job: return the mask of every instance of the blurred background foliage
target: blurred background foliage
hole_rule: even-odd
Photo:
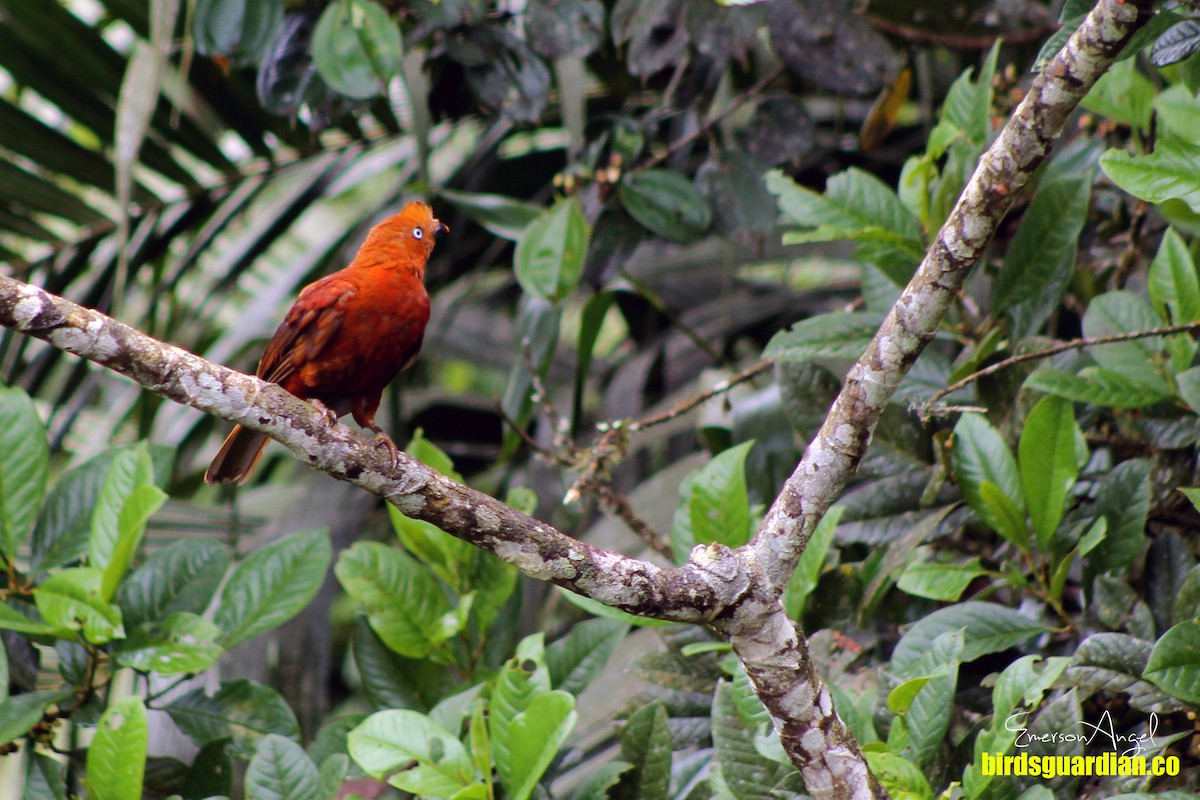
[[[743,542],[793,467],[851,364],[904,284],[1035,64],[1061,43],[1087,7],[1027,0],[842,4],[795,0],[723,5],[707,0],[532,0],[495,5],[477,0],[61,0],[0,0],[0,256],[11,273],[221,363],[252,372],[265,342],[302,285],[347,263],[370,226],[418,195],[451,227],[426,272],[434,310],[421,359],[387,393],[384,427],[458,470],[469,482],[598,545],[640,554],[662,549],[681,560],[695,541]],[[1084,310],[1108,289],[1141,291],[1167,220],[1192,235],[1196,212],[1102,177],[1096,166],[1106,145],[1153,145],[1152,115],[1182,139],[1194,114],[1196,34],[1182,13],[1163,12],[1130,52],[1153,43],[1154,67],[1130,58],[1115,69],[1010,221],[949,321],[900,391],[836,520],[822,528],[826,544],[789,588],[788,609],[811,631],[822,666],[840,675],[839,708],[865,743],[874,740],[884,677],[850,665],[865,651],[882,661],[908,625],[965,596],[1000,601],[959,603],[960,616],[919,629],[887,681],[921,673],[916,654],[957,623],[995,628],[987,643],[937,640],[944,663],[964,663],[955,721],[890,743],[934,779],[960,775],[989,705],[978,681],[1013,662],[998,655],[1038,634],[1040,655],[1070,655],[1089,630],[1141,636],[1146,648],[1096,642],[1070,683],[1092,695],[1114,669],[1147,694],[1137,709],[1181,713],[1186,695],[1135,684],[1155,637],[1190,614],[1153,581],[1196,587],[1195,511],[1170,489],[1191,484],[1197,419],[1173,377],[1145,378],[1158,393],[1129,414],[1130,387],[1117,387],[1078,417],[1046,405],[1033,432],[1071,442],[1053,463],[1072,478],[1058,504],[1022,493],[1026,420],[1039,394],[1018,392],[1030,369],[1011,369],[945,399],[990,413],[921,422],[913,406],[989,361],[1060,338],[1135,330],[1180,320],[1177,291],[1138,305],[1112,296],[1088,320]],[[202,486],[201,473],[226,430],[214,419],[165,402],[90,364],[7,330],[0,337],[0,380],[30,392],[47,424],[56,470],[80,464],[116,445],[148,439],[169,499],[149,523],[149,550],[196,533],[224,536],[241,553],[301,529],[328,527],[335,551],[392,535],[387,516],[373,501],[271,449],[253,484],[233,492]],[[339,566],[348,598],[330,576],[302,615],[272,635],[271,647],[242,648],[222,662],[222,678],[245,676],[278,686],[310,739],[331,713],[401,706],[422,710],[503,662],[520,636],[542,629],[555,638],[584,615],[544,585],[524,581],[471,639],[480,650],[419,663],[380,638]],[[577,765],[613,757],[640,764],[654,754],[633,733],[616,741],[610,719],[657,699],[636,723],[658,752],[685,751],[663,778],[677,797],[705,796],[714,746],[734,797],[789,791],[789,769],[735,745],[764,723],[735,664],[710,655],[702,633],[637,633],[622,644],[624,658],[645,649],[637,682],[622,683],[618,666],[598,680],[615,696],[597,703],[550,774],[578,787]],[[669,413],[682,401],[758,363],[765,351],[776,365],[686,415]],[[600,513],[579,472],[629,498],[626,519]],[[1042,374],[1036,390],[1084,402],[1096,386]],[[1121,542],[1080,563],[1106,534],[1093,526],[1127,510]],[[1168,351],[1155,345],[1098,361],[1117,372]],[[1055,720],[1075,723],[1081,698],[1069,689]],[[605,658],[621,640],[612,627],[592,629]],[[1069,355],[1054,364],[1070,377],[1091,362]],[[1196,355],[1170,346],[1178,372]],[[469,592],[429,566],[449,592]],[[1168,526],[1147,537],[1146,519]]]

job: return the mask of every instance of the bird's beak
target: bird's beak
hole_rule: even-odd
[[[450,232],[450,227],[435,219],[433,229],[433,235],[435,240],[439,239],[442,236]]]

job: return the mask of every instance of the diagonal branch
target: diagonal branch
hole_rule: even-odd
[[[490,497],[446,478],[403,452],[394,465],[383,450],[342,424],[329,425],[321,413],[276,385],[220,366],[175,346],[168,345],[104,315],[7,276],[0,276],[0,324],[33,336],[127,376],[157,395],[268,434],[285,445],[304,462],[376,494],[410,517],[427,521],[455,536],[496,554],[533,578],[547,580],[605,604],[640,615],[685,622],[706,622],[744,593],[746,580],[736,559],[698,556],[684,566],[668,569],[585,544]]]

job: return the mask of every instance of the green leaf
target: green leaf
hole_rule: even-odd
[[[1018,448],[1021,483],[1028,508],[1029,515],[1041,549],[1046,550],[1063,516],[1065,502],[1075,484],[1078,474],[1076,454],[1076,440],[1082,436],[1076,424],[1071,402],[1055,396],[1047,396],[1038,402],[1029,414],[1022,432]]]
[[[455,619],[445,594],[432,574],[399,549],[374,542],[358,542],[342,553],[334,571],[346,592],[366,609],[371,626],[388,647],[400,654],[411,658],[444,657],[443,644],[461,629],[461,623]]]
[[[232,738],[232,754],[238,758],[251,758],[260,737],[274,733],[299,741],[300,729],[295,716],[281,695],[275,690],[249,680],[239,679],[222,682],[216,694],[208,697],[203,688],[198,688],[171,702],[165,709],[177,726],[199,746],[225,738]]]
[[[940,157],[950,142],[961,135],[972,144],[982,146],[988,143],[991,133],[991,110],[993,95],[992,81],[995,72],[999,49],[998,43],[993,46],[984,60],[977,78],[972,80],[973,68],[968,68],[954,81],[946,96],[938,123],[934,130],[930,133],[928,151],[934,158]]]
[[[231,573],[221,592],[214,619],[224,632],[221,644],[227,650],[282,624],[299,612],[314,596],[324,580],[331,558],[331,543],[324,529],[296,533],[264,546],[240,562]]]
[[[469,756],[459,739],[422,714],[409,710],[388,710],[373,714],[347,735],[348,751],[355,762],[371,776],[389,781],[394,787],[423,796],[449,798],[476,781],[475,771]]]
[[[621,759],[633,768],[621,778],[622,795],[643,800],[665,800],[670,786],[673,745],[673,738],[669,725],[669,715],[662,703],[654,702],[639,709],[630,716],[620,731]]]
[[[1101,368],[1120,374],[1128,380],[1169,394],[1170,388],[1163,374],[1166,360],[1163,352],[1164,342],[1161,337],[1148,337],[1132,341],[1098,345],[1088,348],[1088,352]],[[1162,326],[1163,320],[1144,299],[1127,291],[1112,291],[1094,298],[1089,304],[1083,319],[1083,332],[1085,337],[1091,338],[1149,330]]]
[[[373,0],[337,0],[325,7],[314,31],[311,48],[312,58],[320,75],[335,91],[352,98],[369,98],[384,92],[388,81],[400,71],[403,51],[399,27],[385,8]]]
[[[1155,644],[1145,668],[1144,677],[1169,694],[1194,705],[1200,704],[1200,619],[1193,619],[1171,627]]]
[[[794,771],[794,767],[773,762],[758,752],[752,735],[753,731],[748,730],[737,708],[733,686],[728,681],[721,681],[717,686],[712,705],[712,736],[714,748],[714,759],[720,770],[720,775],[734,797],[744,800],[769,800],[778,796],[772,791],[783,776]]]
[[[1128,59],[1112,66],[1101,77],[1079,104],[1083,108],[1134,128],[1144,130],[1149,128],[1152,106],[1156,93],[1154,84],[1138,70],[1137,59]]]
[[[68,792],[64,776],[65,766],[53,758],[39,753],[32,753],[31,762],[25,777],[23,800],[68,800]]]
[[[27,617],[6,604],[0,603],[0,630],[8,630],[38,636],[62,634],[68,634],[70,632],[56,626]]]
[[[1152,488],[1150,480],[1151,462],[1143,459],[1132,459],[1119,464],[1097,484],[1095,492],[1097,500],[1094,509],[1095,517],[1105,517],[1108,521],[1107,537],[1089,554],[1089,572],[1097,574],[1109,571],[1122,571],[1132,566],[1146,539],[1145,529],[1150,508]]]
[[[247,767],[245,777],[245,792],[247,800],[324,800],[320,794],[321,782],[318,769],[299,744],[288,738],[277,734],[270,734],[260,738],[254,755]]]
[[[1015,545],[1024,552],[1030,552],[1029,536],[1024,513],[999,488],[994,482],[984,480],[978,487],[980,497],[989,514],[989,524],[1007,541]]]
[[[443,189],[438,194],[459,208],[473,220],[493,235],[515,242],[519,241],[524,230],[543,211],[538,205],[511,197],[494,194],[466,192]]]
[[[39,722],[49,705],[61,703],[75,695],[71,689],[67,690],[31,692],[7,696],[0,704],[0,744],[5,744],[23,736]]]
[[[954,698],[957,686],[959,664],[964,652],[964,632],[959,629],[945,631],[934,638],[929,647],[908,669],[910,673],[915,672],[930,675],[930,680],[919,690],[906,711],[905,717],[910,735],[909,743],[905,750],[920,767],[929,767],[944,742],[954,711]]]
[[[121,665],[145,672],[153,672],[164,675],[201,672],[211,667],[224,651],[217,642],[221,632],[218,626],[194,614],[186,612],[174,612],[162,621],[147,622],[132,631],[128,639],[117,650],[117,660]]]
[[[514,266],[518,282],[524,291],[556,304],[573,292],[581,276],[590,238],[590,228],[579,204],[574,198],[564,198],[542,213],[527,225],[518,239],[514,256]]]
[[[192,13],[192,33],[197,52],[205,56],[225,56],[235,65],[256,66],[283,19],[284,5],[283,0],[200,0]]]
[[[602,670],[628,632],[628,625],[622,622],[602,619],[591,619],[576,624],[566,636],[546,647],[546,662],[550,673],[552,686],[578,696]]]
[[[1183,708],[1183,704],[1173,699],[1143,676],[1153,648],[1151,643],[1126,634],[1116,633],[1098,633],[1087,637],[1077,648],[1066,671],[1068,682],[1089,693],[1100,691],[1113,695],[1127,694],[1131,705],[1146,712],[1167,713]]]
[[[103,575],[99,569],[89,567],[64,570],[51,576],[38,585],[34,591],[35,600],[39,611],[47,623],[61,630],[82,630],[84,637],[91,643],[100,644],[125,636],[120,609],[104,600],[101,594]]]
[[[654,233],[667,239],[680,242],[692,241],[702,235],[712,223],[712,209],[708,200],[689,178],[675,171],[663,169],[647,169],[623,174],[617,187],[618,196],[623,206],[635,220]]]
[[[984,522],[995,530],[1012,535],[1011,521],[985,500],[981,492],[981,484],[989,482],[1023,515],[1025,507],[1017,464],[1008,446],[997,429],[983,416],[972,412],[963,414],[954,429],[952,452],[954,477],[965,500]]]
[[[119,451],[113,457],[97,497],[91,520],[91,532],[88,544],[89,565],[103,570],[112,558],[120,536],[120,519],[122,511],[136,489],[153,484],[153,464],[147,448],[144,443],[135,447]]]
[[[937,563],[915,563],[906,568],[899,578],[897,585],[903,591],[911,595],[946,602],[957,602],[962,594],[973,581],[988,574],[976,557],[963,564]]]
[[[112,600],[140,544],[149,518],[163,505],[168,495],[155,485],[144,485],[136,488],[127,499],[118,518],[118,535],[110,559],[103,569],[101,595],[104,600]]]
[[[1137,383],[1116,372],[1093,367],[1086,367],[1074,375],[1047,367],[1036,370],[1026,381],[1024,387],[1077,402],[1081,402],[1103,407],[1130,409],[1143,408],[1169,398],[1169,392]]]
[[[892,653],[891,671],[902,679],[916,674],[911,671],[939,634],[965,628],[965,638],[961,661],[966,663],[986,654],[1001,651],[1044,631],[1046,626],[1009,608],[991,602],[969,601],[937,610],[915,623],[903,636]]]
[[[876,266],[896,285],[905,286],[924,254],[924,245],[918,221],[891,188],[869,173],[853,168],[830,177],[823,196],[799,185],[778,170],[772,170],[766,177],[768,191],[777,196],[780,210],[802,226],[815,229],[816,240],[853,239],[864,241],[857,253],[858,258]]]
[[[133,449],[126,447],[105,451],[61,475],[50,492],[42,509],[33,532],[31,562],[31,573],[35,574],[80,559],[86,550],[90,536],[92,516],[111,465],[118,453]]]
[[[797,567],[788,583],[783,600],[788,616],[796,621],[800,619],[807,599],[816,588],[835,532],[845,509],[841,506],[834,506],[825,515],[817,525],[797,563]]]
[[[87,767],[86,782],[90,800],[141,800],[148,743],[148,730],[144,704],[140,695],[124,699],[107,709],[97,724],[95,735],[87,752]]]
[[[1197,277],[1196,266],[1189,249],[1181,236],[1172,228],[1168,228],[1163,237],[1158,251],[1151,265],[1148,278],[1150,299],[1158,313],[1173,324],[1181,324],[1200,320],[1200,281]]]
[[[892,798],[903,798],[907,800],[931,800],[934,796],[931,786],[918,766],[902,756],[886,751],[873,750],[864,753],[871,770]]]
[[[1132,156],[1122,150],[1110,149],[1100,159],[1101,168],[1110,179],[1122,189],[1140,199],[1157,204],[1173,199],[1180,199],[1194,211],[1200,211],[1200,176],[1194,167],[1200,157],[1200,146],[1182,141],[1163,139],[1156,142],[1154,152],[1147,155]]]
[[[151,553],[144,563],[122,582],[117,593],[117,601],[122,611],[125,624],[132,629],[146,622],[163,619],[171,613],[180,611],[200,614],[205,611],[222,580],[228,565],[228,557],[224,547],[207,537],[191,537],[174,542]]]
[[[523,711],[511,720],[503,734],[504,744],[493,732],[493,740],[500,780],[511,800],[527,800],[545,771],[576,724],[575,697],[563,691],[555,690],[534,697]]]
[[[994,315],[1009,312],[1010,323],[1019,323],[1019,328],[1011,332],[1013,338],[1029,335],[1037,330],[1058,305],[1074,271],[1079,238],[1087,218],[1091,195],[1092,175],[1088,173],[1058,180],[1038,188],[1005,254],[1003,267],[997,276],[992,297]]]
[[[697,473],[692,482],[689,509],[691,528],[696,544],[715,542],[734,548],[746,544],[752,532],[748,493],[745,476],[745,460],[755,442],[748,441],[727,449],[714,457]]]
[[[872,312],[833,312],[808,318],[797,323],[787,330],[775,333],[762,355],[778,362],[802,363],[821,360],[839,360],[852,361],[861,357],[874,337],[883,321],[883,316]]]
[[[33,529],[45,496],[49,461],[49,447],[44,427],[31,399],[22,389],[3,386],[0,390],[0,451],[5,455],[0,461],[0,553],[14,560],[20,548]]]
[[[332,799],[338,797],[343,784],[350,775],[351,761],[348,755],[343,753],[334,753],[321,763],[319,773],[318,797]]]

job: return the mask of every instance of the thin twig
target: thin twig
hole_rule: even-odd
[[[667,411],[645,417],[623,425],[619,422],[607,424],[610,428],[624,427],[629,433],[636,433],[651,427],[668,421],[684,414],[711,399],[722,394],[770,369],[774,362],[770,359],[763,359],[740,371],[729,378],[718,383],[706,390],[680,402]]]
[[[1196,332],[1200,331],[1200,321],[1140,331],[1097,337],[1074,339],[1039,351],[1012,356],[974,373],[937,392],[925,405],[922,414],[922,418],[928,418],[934,405],[942,398],[967,386],[980,379],[1017,364],[1045,358],[1076,349],[1092,346],[1124,342],[1159,336]]]
[[[635,512],[627,498],[609,483],[593,479],[585,479],[577,483],[575,488],[592,495],[605,510],[621,519],[642,541],[657,553],[668,559],[673,559],[673,553],[668,538],[657,531]]]
[[[729,365],[728,360],[709,342],[688,324],[683,321],[681,317],[668,306],[661,296],[657,293],[644,282],[631,274],[623,268],[620,275],[632,285],[638,295],[650,303],[684,334],[701,350],[707,354],[715,363]]]

